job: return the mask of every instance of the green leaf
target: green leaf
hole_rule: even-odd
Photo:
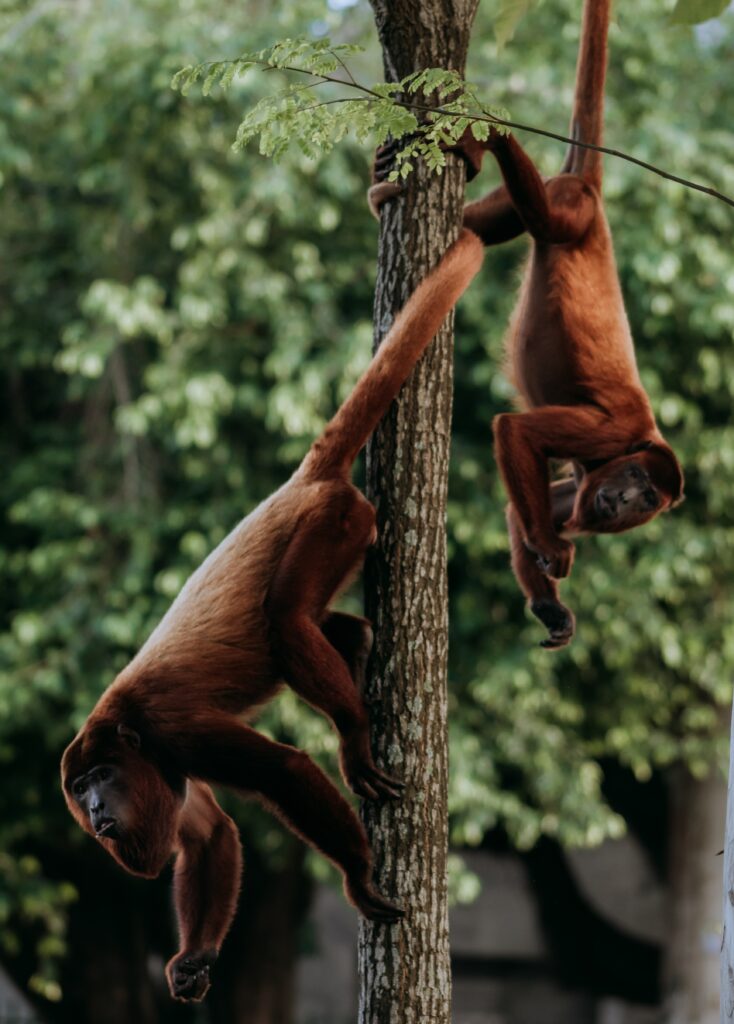
[[[202,93],[205,97],[209,95],[214,84],[221,74],[224,66],[223,62],[214,62],[210,67],[208,74],[202,86]]]
[[[731,0],[677,0],[671,19],[671,24],[688,25],[695,25],[719,17],[729,6]]]
[[[490,126],[488,122],[484,121],[473,121],[471,124],[471,131],[474,138],[479,141],[484,141],[488,139]]]

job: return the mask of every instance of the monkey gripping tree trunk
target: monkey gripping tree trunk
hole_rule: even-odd
[[[367,611],[376,632],[371,677],[367,690],[376,758],[406,781],[406,794],[399,803],[364,806],[364,818],[375,855],[377,884],[382,892],[401,901],[407,913],[403,922],[390,928],[361,920],[359,944],[360,1024],[450,1024],[450,972],[447,893],[447,664],[448,630],[445,528],[452,392],[453,317],[449,317],[374,436],[367,453],[367,493],[377,508],[379,539],[367,565]],[[378,345],[397,311],[459,233],[463,204],[464,170],[459,160],[451,156],[441,178],[420,167],[410,176],[400,199],[387,204],[382,210],[375,305],[375,340]],[[394,81],[425,67],[446,67],[463,73],[471,28],[478,0],[371,0],[382,45],[386,80]]]

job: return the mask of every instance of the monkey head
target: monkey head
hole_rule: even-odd
[[[674,507],[683,501],[683,474],[679,463],[671,448],[665,443],[643,442],[628,453],[587,472],[578,489],[571,518],[564,526],[564,532],[577,534],[590,533],[620,533],[642,525],[655,517],[661,512]]]
[[[145,750],[138,732],[124,725],[87,723],[64,753],[61,767],[63,790],[70,812],[84,830],[97,839],[112,857],[129,872],[147,878],[157,877],[169,859],[175,842],[179,814],[184,796],[183,781],[170,776],[166,778],[149,752]]]

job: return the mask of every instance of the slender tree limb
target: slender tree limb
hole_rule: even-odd
[[[674,174],[656,165],[617,149],[579,141],[562,134],[511,120],[497,117],[483,110],[482,114],[460,113],[441,107],[432,107],[412,101],[390,97],[389,101],[399,107],[413,111],[429,112],[452,118],[464,118],[470,121],[483,122],[550,138],[568,145],[594,150],[610,156],[624,160],[667,180],[677,183],[687,188],[701,192],[734,207],[734,199],[716,189]],[[310,70],[291,65],[278,66],[262,62],[265,70],[286,70],[310,75],[329,83],[355,89],[366,94],[372,99],[384,102],[386,97],[354,80],[349,72],[351,81],[324,74],[318,74]],[[332,104],[340,102],[355,102],[347,98],[327,101]]]

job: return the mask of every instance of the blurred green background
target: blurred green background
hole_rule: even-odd
[[[223,1006],[194,1014],[170,1005],[152,980],[173,948],[166,880],[153,884],[128,879],[71,823],[58,786],[58,757],[101,693],[142,642],[191,571],[244,513],[285,479],[369,359],[377,230],[364,201],[371,155],[347,140],[319,164],[291,151],[280,164],[230,149],[241,114],[276,81],[254,72],[225,96],[173,93],[170,76],[185,63],[238,54],[302,32],[367,45],[354,67],[367,82],[383,77],[371,13],[365,2],[222,0],[4,0],[0,7],[0,304],[2,515],[0,539],[0,962],[48,1021],[119,1020],[109,1004],[110,978],[117,978],[140,1020],[248,1020]],[[629,536],[583,539],[564,596],[578,616],[574,645],[554,657],[536,648],[542,628],[527,616],[509,569],[502,493],[491,449],[490,419],[512,401],[502,369],[502,338],[527,242],[492,250],[457,315],[455,421],[449,519],[451,606],[451,802],[456,846],[496,841],[528,851],[541,841],[594,845],[625,830],[625,814],[608,790],[608,778],[662,789],[682,771],[701,778],[722,757],[734,659],[731,580],[734,567],[734,430],[730,423],[734,377],[734,264],[730,208],[609,157],[605,193],[642,375],[664,432],[685,464],[687,500],[683,507]],[[731,15],[696,30],[669,26],[670,2],[618,0],[608,84],[607,143],[734,195],[734,22]],[[514,39],[499,52],[492,29],[500,4],[482,0],[468,70],[487,102],[506,105],[515,119],[564,132],[570,111],[579,17],[576,0],[547,0],[521,21]],[[309,937],[303,925],[314,875],[329,874],[259,811],[230,800],[246,841],[245,916],[229,944],[245,968],[272,929],[282,956],[280,986]],[[335,736],[304,704],[285,693],[260,720],[267,732],[306,747],[334,772]],[[534,136],[521,138],[546,174],[560,168],[563,146]],[[476,892],[472,876],[457,872],[454,889],[467,900]],[[276,905],[286,880],[294,895],[281,922]],[[490,160],[472,196],[497,183]]]

